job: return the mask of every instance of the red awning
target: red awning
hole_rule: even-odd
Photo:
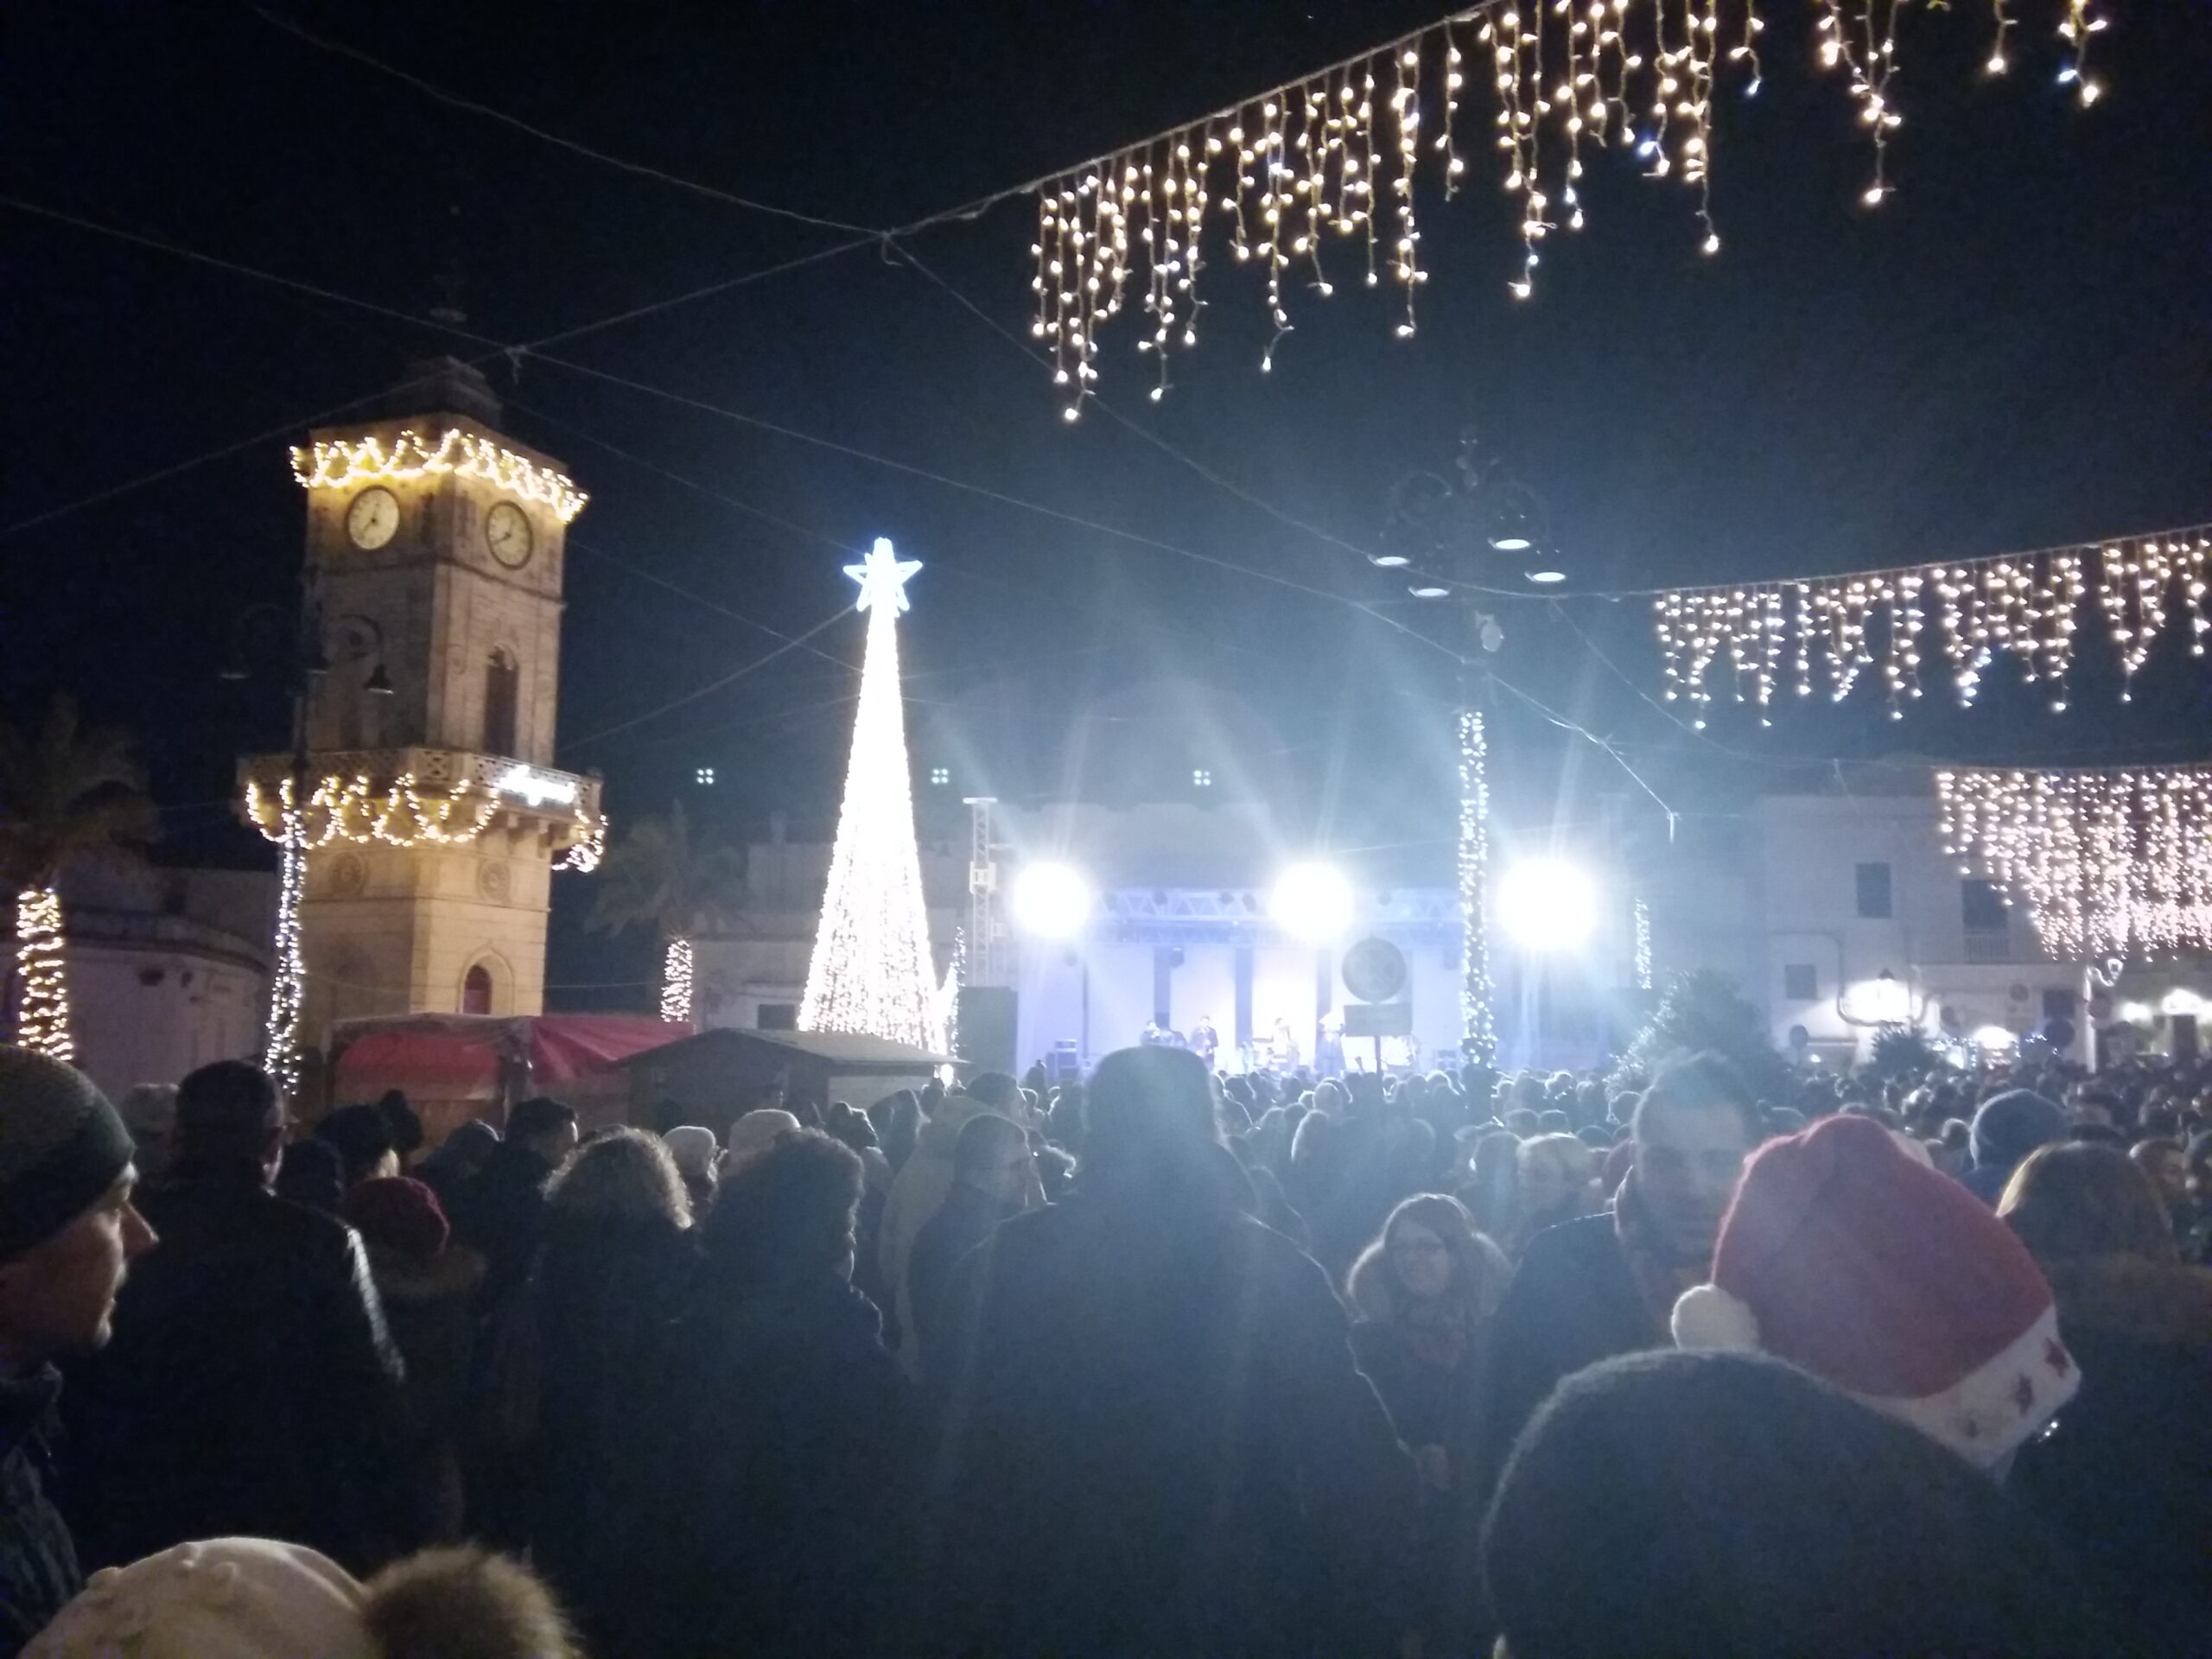
[[[568,1014],[510,1018],[457,1015],[416,1015],[346,1022],[340,1030],[334,1098],[358,1098],[393,1087],[444,1100],[499,1096],[503,1067],[528,1055],[533,1088],[552,1093],[563,1084],[609,1071],[623,1058],[690,1034],[690,1027],[639,1014]]]

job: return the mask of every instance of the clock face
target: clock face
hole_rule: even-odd
[[[349,537],[360,549],[372,550],[382,547],[392,540],[399,525],[400,514],[398,503],[390,491],[379,487],[365,490],[351,502],[345,522]]]
[[[484,519],[484,534],[487,548],[500,563],[511,569],[518,569],[527,563],[532,551],[533,537],[530,519],[521,508],[513,503],[503,501],[493,505]]]

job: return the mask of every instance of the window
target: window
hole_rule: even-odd
[[[502,756],[515,755],[518,745],[518,669],[514,657],[504,650],[494,651],[486,666],[483,724],[483,749],[486,753]]]
[[[1192,774],[1192,786],[1198,788],[1211,788],[1213,785],[1213,775],[1209,768],[1194,768]]]
[[[1855,866],[1857,913],[1860,918],[1889,918],[1893,915],[1891,870],[1888,862],[1861,862]]]
[[[463,982],[461,1013],[465,1014],[488,1015],[493,1012],[493,982],[491,975],[486,967],[479,963],[468,969]]]
[[[950,782],[950,773],[948,766],[933,766],[930,771],[929,779],[931,786],[941,787],[948,786]]]
[[[1816,1001],[1819,995],[1816,967],[1809,963],[1789,963],[1783,966],[1783,993],[1786,1000],[1801,1002]]]
[[[716,780],[715,768],[709,766],[702,766],[695,769],[695,784],[700,786],[713,786]]]
[[[2004,932],[2007,927],[2006,906],[1996,887],[1986,880],[1970,879],[1961,881],[1961,903],[1963,924],[1967,931],[1977,932]]]
[[[784,1031],[796,1030],[798,1006],[787,1003],[763,1003],[759,1006],[756,1029]]]

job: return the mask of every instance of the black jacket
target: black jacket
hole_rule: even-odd
[[[481,1295],[486,1306],[496,1304],[519,1289],[529,1279],[541,1241],[545,1205],[544,1189],[554,1166],[528,1147],[510,1141],[495,1147],[462,1192],[452,1221],[462,1238],[486,1258],[489,1268]]]
[[[1669,1335],[1643,1301],[1623,1253],[1613,1217],[1609,1212],[1567,1223],[1538,1233],[1529,1243],[1490,1333],[1488,1400],[1479,1439],[1477,1480],[1484,1495],[1493,1490],[1515,1439],[1558,1383],[1568,1376],[1615,1355],[1669,1344]]]
[[[275,1198],[248,1175],[182,1181],[143,1193],[137,1203],[162,1242],[133,1268],[118,1299],[110,1346],[77,1369],[62,1403],[71,1437],[67,1507],[88,1563],[124,1563],[188,1540],[248,1535],[307,1544],[361,1572],[415,1541],[402,1359],[389,1339],[359,1238],[340,1221]]]
[[[2006,1486],[2050,1522],[2096,1576],[2110,1605],[2125,1614],[2138,1651],[2212,1655],[2212,1269],[2114,1255],[2047,1263],[2064,1343],[2080,1369],[2080,1388],[2047,1436],[2021,1447]]]
[[[1374,1652],[1410,1622],[1405,1585],[1414,1496],[1411,1465],[1371,1387],[1353,1366],[1346,1315],[1319,1267],[1288,1241],[1234,1208],[1206,1174],[1078,1192],[1065,1203],[1009,1220],[961,1263],[954,1294],[955,1320],[931,1379],[944,1415],[940,1638],[952,1649],[988,1656],[1276,1656]]]
[[[651,1483],[645,1459],[658,1404],[652,1385],[665,1370],[674,1325],[690,1293],[698,1258],[689,1234],[670,1222],[562,1221],[550,1221],[536,1274],[524,1294],[533,1299],[538,1342],[538,1425],[535,1446],[525,1455],[536,1498],[527,1529],[535,1560],[582,1622],[594,1652],[607,1650],[627,1615],[632,1545],[648,1534],[677,1535],[691,1524]]]
[[[47,1494],[54,1472],[46,1433],[61,1382],[57,1372],[45,1366],[25,1379],[0,1382],[0,1659],[12,1659],[80,1590],[81,1576],[70,1532]]]
[[[658,1490],[664,1512],[684,1518],[658,1540],[667,1576],[655,1605],[653,1653],[679,1659],[710,1653],[798,1656],[914,1653],[917,1631],[906,1578],[920,1427],[917,1391],[880,1340],[879,1312],[863,1295],[829,1273],[789,1286],[737,1286],[715,1276],[710,1266],[677,1332],[676,1361],[658,1421],[666,1432]]]
[[[918,1231],[907,1262],[908,1300],[925,1367],[932,1345],[942,1341],[941,1313],[955,1268],[966,1253],[987,1239],[1001,1223],[1018,1212],[1020,1208],[957,1179],[942,1208]]]

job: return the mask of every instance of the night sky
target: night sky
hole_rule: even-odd
[[[2052,4],[2022,0],[2015,74],[1988,83],[1983,0],[1907,17],[1890,202],[1859,206],[1870,164],[1840,85],[1812,71],[1806,6],[1774,0],[1760,97],[1719,97],[1714,201],[1726,251],[1702,259],[1688,194],[1610,156],[1590,168],[1588,230],[1550,242],[1535,299],[1516,302],[1514,211],[1490,178],[1449,205],[1424,194],[1422,327],[1399,342],[1386,295],[1294,299],[1296,328],[1264,378],[1259,285],[1219,260],[1201,338],[1156,408],[1128,316],[1105,336],[1103,414],[1066,428],[1026,340],[1033,208],[1022,200],[900,244],[944,285],[876,244],[545,347],[661,397],[520,353],[486,363],[515,436],[562,458],[594,500],[570,535],[560,765],[607,772],[616,823],[670,799],[752,834],[772,807],[826,823],[842,766],[861,628],[846,622],[709,696],[628,726],[831,617],[853,592],[838,568],[877,534],[925,563],[902,632],[918,731],[994,706],[1009,752],[1089,755],[1080,786],[1111,793],[1116,755],[1208,747],[1211,727],[1127,689],[1171,676],[1226,690],[1258,711],[1294,832],[1335,848],[1407,845],[1448,880],[1450,658],[1356,607],[1433,634],[1448,622],[1338,543],[1375,544],[1395,480],[1447,464],[1471,427],[1542,497],[1575,591],[1828,572],[1996,552],[2211,518],[2212,10],[2199,0],[2113,0],[2098,47],[2108,96],[2084,114],[2053,83]],[[236,3],[12,6],[0,35],[0,269],[8,396],[0,412],[0,706],[24,720],[57,688],[141,734],[176,861],[260,856],[224,804],[236,752],[283,744],[279,687],[219,681],[240,609],[295,593],[303,509],[283,453],[312,417],[391,385],[409,357],[541,340],[849,240],[611,167],[448,105]],[[734,194],[865,226],[897,226],[1116,146],[1433,19],[1418,4],[448,5],[270,3],[270,14],[576,142]],[[1726,707],[1700,736],[1662,711],[1646,601],[1508,603],[1500,676],[1604,737],[1679,811],[1721,811],[1749,789],[1820,781],[1822,761],[1904,751],[1961,760],[2203,760],[2212,673],[2169,639],[2125,709],[2094,644],[2063,717],[1999,677],[1963,715],[1939,676],[1905,722],[1891,723],[1871,683],[1841,708],[1790,706],[1770,732]],[[1613,759],[1503,696],[1497,741],[1502,813],[1531,825],[1638,789]],[[556,904],[555,985],[626,983],[637,954],[579,934],[573,879]],[[23,212],[22,201],[375,303],[382,316]],[[777,436],[702,404],[792,428],[914,471]],[[1116,693],[1114,742],[1069,722]],[[429,324],[441,297],[457,298],[472,342]],[[1185,557],[1055,514],[1187,549]]]

